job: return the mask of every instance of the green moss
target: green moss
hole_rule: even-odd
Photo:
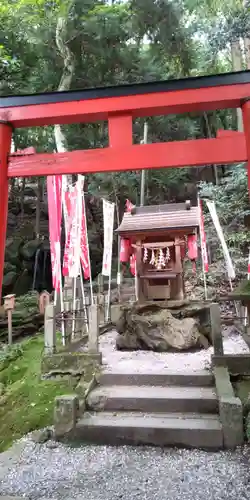
[[[242,402],[243,406],[245,404],[248,398],[248,396],[250,393],[250,378],[244,378],[233,383],[233,385],[235,393],[236,396],[239,397]]]
[[[0,364],[0,382],[4,384],[5,388],[4,396],[0,396],[0,452],[8,448],[14,441],[30,431],[53,424],[54,399],[57,396],[73,392],[68,383],[64,382],[40,381],[40,375],[41,359],[44,346],[44,340],[43,335],[27,340],[23,341],[19,348],[13,347],[13,356],[10,349],[9,358]]]
[[[238,286],[232,293],[231,295],[235,295],[239,296],[241,295],[247,297],[249,296],[250,299],[250,280],[243,280]]]

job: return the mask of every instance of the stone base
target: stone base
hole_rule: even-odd
[[[55,438],[58,439],[73,435],[75,430],[77,421],[79,405],[79,401],[77,396],[72,395],[59,396],[55,400],[54,420],[55,432]]]
[[[212,355],[212,363],[214,367],[226,367],[231,375],[250,375],[250,354],[244,354],[236,354]]]
[[[42,378],[50,378],[58,376],[66,376],[67,378],[70,376],[75,377],[80,376],[84,376],[84,380],[88,382],[91,380],[96,370],[98,370],[102,360],[101,353],[94,353],[92,354],[83,352],[81,353],[73,353],[64,352],[55,354],[45,355],[42,359],[41,368]]]
[[[230,379],[228,369],[225,367],[222,366],[214,368],[216,387],[219,403],[219,413],[223,431],[224,448],[234,448],[237,446],[242,445],[244,441],[243,418],[243,411],[242,404],[239,398],[235,397],[234,391]]]

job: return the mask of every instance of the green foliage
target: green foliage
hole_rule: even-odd
[[[20,346],[9,348],[9,358],[4,367],[0,368],[0,383],[4,385],[4,395],[0,397],[0,452],[8,448],[14,441],[30,431],[52,425],[53,419],[54,400],[56,396],[71,392],[69,385],[65,383],[40,381],[40,369],[41,357],[43,350],[44,340],[43,336],[38,336],[32,339],[26,340]],[[2,366],[0,357],[0,367]]]
[[[220,184],[216,186],[211,184],[201,183],[201,196],[205,198],[212,198],[215,202],[219,219],[221,223],[226,241],[229,247],[230,253],[236,262],[237,259],[239,265],[243,265],[243,270],[246,274],[246,259],[250,238],[250,233],[245,226],[244,221],[244,217],[250,213],[247,182],[247,172],[244,164],[240,164],[232,167],[227,167],[228,174],[221,180]],[[209,232],[209,238],[212,243],[218,241],[215,231],[211,223],[210,215],[206,214],[206,220],[211,228]],[[218,250],[220,256],[221,254],[220,246]]]
[[[10,363],[16,360],[23,355],[22,345],[16,344],[13,346],[3,346],[1,350],[0,351],[0,372],[9,366]]]

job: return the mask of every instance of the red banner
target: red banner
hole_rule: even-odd
[[[71,270],[74,263],[73,262],[74,255],[72,250],[72,246],[73,242],[72,241],[73,223],[74,215],[76,218],[77,212],[77,190],[75,185],[74,190],[68,191],[63,192],[64,201],[64,213],[65,219],[66,239],[64,252],[63,267],[63,277],[71,275]]]
[[[82,199],[82,214],[81,235],[81,251],[80,258],[84,276],[85,279],[89,279],[91,270],[90,265],[89,257],[88,242],[87,228],[86,219],[86,211],[84,197]]]
[[[51,256],[52,278],[53,287],[58,293],[60,289],[61,277],[61,246],[60,242],[61,234],[61,214],[62,186],[62,176],[48,176],[47,179],[48,208],[49,220],[49,230],[50,242]]]
[[[67,236],[66,239],[64,255],[63,266],[63,276],[69,276],[75,264],[74,260],[75,258],[75,253],[73,250],[73,246],[75,245],[75,241],[73,228],[77,223],[77,203],[81,201],[77,199],[79,192],[77,186],[71,191],[66,191],[64,194],[64,203],[65,223]],[[87,229],[86,225],[85,206],[84,200],[82,200],[82,207],[80,243],[80,259],[85,279],[90,279],[90,267],[88,247]]]
[[[202,206],[202,202],[203,201],[199,200],[200,221],[200,226],[201,246],[201,252],[202,256],[203,268],[205,273],[208,273],[209,268],[208,261],[207,249],[206,242],[206,236],[204,226],[204,218]]]

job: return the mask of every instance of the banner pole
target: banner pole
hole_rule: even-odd
[[[84,188],[83,190],[82,198],[83,202],[83,214],[85,225],[86,235],[86,239],[87,253],[89,265],[90,273],[89,282],[90,280],[90,289],[91,303],[93,306],[94,302],[93,291],[92,272],[92,269],[90,257],[89,244],[88,236],[87,223],[86,212],[85,197]]]
[[[247,328],[248,322],[248,311],[247,307],[245,307],[244,314],[244,324],[245,328]],[[249,248],[249,252],[248,263],[248,268],[247,279],[249,282],[250,278],[250,246]]]
[[[202,268],[204,287],[204,295],[206,301],[208,298],[207,288],[206,277],[205,267],[204,258],[203,240],[202,235],[202,216],[201,201],[199,195],[197,199],[198,200],[199,212],[199,227],[201,252],[202,262]],[[204,233],[204,229],[203,227],[203,231]]]
[[[87,334],[89,330],[88,323],[88,317],[87,313],[86,302],[84,286],[83,277],[83,273],[82,266],[80,266],[80,277],[81,289],[83,304],[84,315],[86,326],[86,332]]]
[[[106,322],[109,318],[110,305],[111,293],[111,287],[112,265],[113,241],[114,216],[114,210],[115,204],[107,201],[103,198],[103,212],[104,234],[104,247],[103,252],[102,275],[107,276],[109,280],[108,283],[107,306],[105,309],[105,316]]]
[[[108,287],[107,303],[106,314],[106,321],[108,322],[110,318],[109,319],[110,313],[109,315],[110,310],[110,306],[111,290],[111,272],[109,276]]]

